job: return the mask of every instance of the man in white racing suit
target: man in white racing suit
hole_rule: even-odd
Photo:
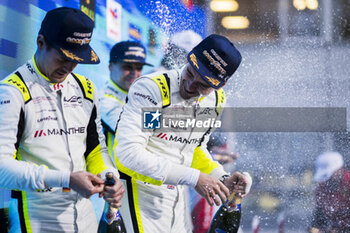
[[[101,126],[97,91],[91,81],[83,76],[71,73],[78,63],[89,64],[99,64],[99,58],[89,45],[94,25],[93,21],[81,11],[73,8],[62,7],[49,11],[42,22],[37,41],[37,50],[32,59],[0,82],[0,188],[12,189],[12,198],[10,213],[10,220],[19,220],[20,230],[14,221],[10,223],[10,232],[97,232],[97,221],[89,198],[93,193],[98,193],[114,207],[120,207],[122,195],[124,190],[120,181],[111,187],[105,187],[103,177],[106,172],[113,172],[115,177],[119,177],[118,171],[114,166],[108,154],[103,135]]]
[[[153,66],[146,62],[146,49],[141,43],[134,41],[123,41],[115,44],[110,51],[110,61],[109,63],[110,77],[103,91],[101,99],[101,117],[104,135],[105,135],[108,151],[113,161],[115,161],[113,154],[113,145],[115,134],[115,128],[127,96],[130,86],[135,80],[141,76],[143,67],[144,65]],[[97,199],[93,196],[92,198],[96,212],[98,216],[102,213],[104,206],[103,200]],[[124,204],[120,211],[123,216],[124,208],[128,208],[128,204]],[[125,218],[124,222],[127,228],[133,223],[125,221],[129,218]],[[122,203],[128,203],[125,195],[122,200]],[[122,183],[125,179],[121,179]]]
[[[179,115],[172,120],[180,119],[184,109],[190,109],[193,119],[213,119],[214,123],[219,119],[225,102],[224,92],[221,88],[237,69],[241,61],[241,54],[227,38],[217,35],[211,35],[198,44],[188,55],[189,64],[185,65],[182,69],[156,73],[142,77],[135,81],[128,92],[128,100],[124,107],[118,123],[114,150],[119,171],[129,177],[126,186],[126,193],[134,232],[191,232],[191,228],[185,216],[184,185],[194,187],[198,193],[204,197],[210,205],[219,205],[225,201],[231,192],[244,194],[248,193],[251,185],[251,179],[249,175],[236,172],[231,176],[224,171],[222,166],[212,160],[210,155],[206,148],[206,143],[213,128],[213,124],[206,125],[199,130],[179,124],[165,123],[161,120],[166,110]]]
[[[134,41],[123,41],[115,44],[110,51],[110,63],[109,61],[110,78],[103,91],[103,95],[101,97],[101,116],[104,133],[106,137],[106,142],[111,156],[112,152],[112,147],[114,139],[116,125],[126,99],[128,91],[132,83],[141,76],[143,67],[144,65],[151,66],[153,65],[146,63],[146,49],[141,43]]]

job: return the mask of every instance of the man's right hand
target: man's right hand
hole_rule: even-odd
[[[201,172],[196,186],[195,189],[201,196],[205,198],[210,205],[213,206],[214,202],[218,206],[224,203],[229,196],[229,190],[222,182],[217,179],[206,174]],[[219,199],[221,199],[221,203],[220,201]]]
[[[246,196],[249,192],[252,184],[252,179],[249,173],[245,172],[242,173],[238,172],[234,172],[231,176],[226,179],[224,183],[226,187],[230,190],[230,193],[234,193],[242,195],[242,197]]]
[[[87,198],[96,193],[100,193],[104,191],[104,180],[97,176],[85,171],[80,171],[76,172],[72,172],[70,175],[70,187],[84,197]]]
[[[114,207],[115,208],[119,208],[123,205],[122,204],[121,200],[125,191],[125,190],[122,183],[119,179],[114,176],[115,183],[111,186],[107,185],[104,186],[104,192],[102,193],[100,193],[99,197],[102,197],[103,195],[104,200],[110,204],[110,206]],[[97,177],[101,177],[99,173]]]

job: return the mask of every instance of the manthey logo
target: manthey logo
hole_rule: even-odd
[[[160,133],[156,136],[161,139],[168,140],[168,137],[166,133]]]
[[[38,130],[34,132],[34,138],[45,137],[43,136],[60,135],[67,135],[80,134],[84,134],[85,132],[85,127],[74,127],[66,129],[61,129],[57,128],[49,129]]]
[[[160,133],[155,137],[168,141],[176,142],[184,144],[199,144],[201,140],[201,138],[185,138],[180,136],[164,133]]]
[[[43,131],[45,130],[37,130],[34,135],[34,138],[38,137],[47,136],[47,134]]]

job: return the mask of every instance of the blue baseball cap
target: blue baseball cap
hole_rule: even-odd
[[[187,60],[192,66],[211,87],[218,89],[223,86],[234,73],[240,65],[242,58],[240,53],[233,44],[226,37],[219,35],[213,34],[207,37],[191,50],[187,56]]]
[[[146,62],[146,50],[144,46],[140,43],[135,41],[123,41],[118,43],[113,46],[110,52],[110,62],[115,62],[136,63],[140,63],[144,65],[152,66],[154,66]]]
[[[98,64],[100,61],[96,54],[89,44],[91,40],[92,33],[94,26],[94,22],[83,12],[77,9],[66,7],[60,7],[47,12],[45,17],[42,22],[39,34],[43,35],[48,42],[50,44],[61,54],[67,59],[74,62],[84,64]]]

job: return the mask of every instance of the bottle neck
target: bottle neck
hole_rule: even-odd
[[[110,212],[117,212],[118,210],[119,209],[111,206],[110,206],[108,202],[105,202],[104,212],[107,212],[105,213]]]
[[[241,205],[242,197],[238,196],[234,193],[232,193],[229,197],[224,205],[225,205],[225,206],[228,210],[228,212],[232,212],[234,211],[236,212],[241,210]]]

